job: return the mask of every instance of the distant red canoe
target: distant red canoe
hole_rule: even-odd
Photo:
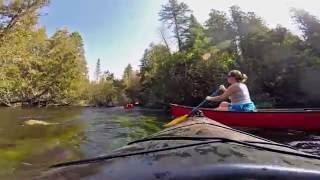
[[[135,106],[131,103],[129,103],[125,105],[124,108],[127,109],[133,109],[134,107]]]
[[[202,108],[204,115],[209,118],[229,126],[238,127],[270,128],[294,129],[309,130],[320,130],[320,109],[262,109],[257,112],[229,112],[215,111],[211,109]],[[189,113],[192,109],[192,107],[171,104],[171,112],[174,117],[182,116]]]

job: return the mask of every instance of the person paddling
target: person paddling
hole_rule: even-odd
[[[251,112],[256,111],[256,109],[255,105],[251,100],[249,91],[245,83],[248,77],[244,74],[242,73],[238,70],[233,70],[228,73],[228,83],[231,85],[227,88],[225,88],[224,85],[220,85],[219,88],[224,93],[221,95],[212,97],[207,95],[206,100],[209,101],[215,101],[213,102],[223,101],[223,102],[220,103],[219,107],[214,110],[221,111],[234,111],[247,112]],[[229,98],[231,101],[231,103],[224,101]]]

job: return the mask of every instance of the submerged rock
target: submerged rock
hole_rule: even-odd
[[[35,125],[41,125],[45,126],[52,125],[56,125],[59,123],[49,123],[44,121],[38,120],[34,120],[30,119],[32,120],[28,120],[23,123],[26,125],[32,125],[30,126]]]

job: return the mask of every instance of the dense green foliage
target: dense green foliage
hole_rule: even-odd
[[[178,44],[178,52],[172,52],[165,46],[161,44],[152,44],[145,52],[141,60],[140,77],[141,89],[139,96],[145,104],[156,104],[179,103],[191,105],[197,104],[220,84],[226,84],[226,73],[232,69],[239,69],[249,76],[248,84],[253,98],[258,105],[281,106],[291,107],[298,106],[319,106],[320,98],[319,94],[320,80],[316,77],[320,75],[320,23],[318,18],[302,10],[292,10],[292,18],[302,32],[302,37],[294,34],[286,28],[279,25],[273,29],[267,26],[262,18],[251,12],[244,12],[237,6],[231,6],[229,13],[213,10],[209,13],[209,18],[204,25],[200,24],[193,15],[188,15],[191,11],[187,5],[176,0],[169,0],[168,4],[164,5],[160,13],[160,20],[166,24]]]
[[[128,101],[124,94],[125,94],[124,90],[126,86],[124,85],[123,80],[121,80],[115,79],[113,74],[108,71],[106,71],[96,79],[98,79],[99,80],[90,82],[89,86],[88,86],[86,94],[87,96],[86,100],[90,105],[99,106],[113,106],[117,105],[122,104]],[[100,61],[100,59],[99,59],[97,65]]]
[[[9,106],[15,103],[20,103],[32,105],[57,104],[70,104],[80,99],[84,90],[85,84],[88,83],[86,62],[84,56],[83,42],[80,34],[76,32],[72,33],[65,29],[59,30],[51,37],[47,37],[45,30],[37,25],[40,7],[47,5],[48,1],[44,0],[13,0],[11,1],[1,1],[0,6],[0,66],[0,104]]]
[[[124,71],[123,78],[122,77],[123,81],[125,87],[124,92],[127,98],[127,101],[129,101],[133,103],[135,102],[139,102],[140,98],[141,85],[140,84],[140,78],[138,72],[133,70],[131,64],[129,64],[125,69]]]

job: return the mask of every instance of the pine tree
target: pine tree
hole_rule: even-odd
[[[95,79],[97,81],[99,81],[100,80],[101,72],[100,58],[99,57],[96,64]]]
[[[209,45],[209,41],[206,35],[203,27],[192,14],[190,18],[190,22],[186,35],[186,40],[185,44],[184,49],[188,50],[192,50],[194,52],[199,52],[200,50],[204,50]]]
[[[132,77],[133,71],[131,64],[128,64],[124,71],[123,76],[122,78],[125,84],[128,85],[131,75]]]
[[[161,21],[167,24],[169,28],[173,28],[174,37],[177,39],[178,47],[178,48],[180,52],[183,48],[185,41],[186,35],[186,31],[188,28],[188,24],[191,11],[188,6],[184,3],[180,3],[179,4],[177,0],[169,0],[169,1],[166,5],[162,6],[162,9],[159,14],[160,16],[160,21]]]
[[[304,10],[298,9],[292,9],[293,15],[292,17],[295,22],[298,26],[308,46],[312,48],[313,52],[317,54],[318,55],[320,55],[320,22],[319,18],[311,14]]]

